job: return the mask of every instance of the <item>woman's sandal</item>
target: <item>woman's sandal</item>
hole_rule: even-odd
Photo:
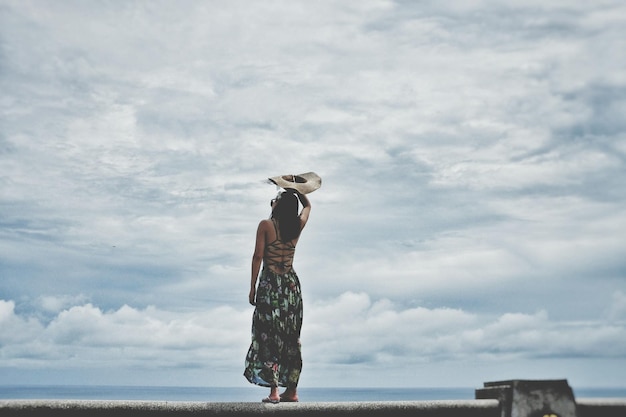
[[[285,398],[281,398],[280,402],[299,402],[299,400],[297,399],[291,399]]]
[[[296,397],[295,399],[287,397],[286,396],[280,395],[280,402],[298,402],[298,400]]]
[[[279,399],[273,399],[268,396],[268,397],[263,398],[261,401],[264,403],[278,404],[281,400]]]

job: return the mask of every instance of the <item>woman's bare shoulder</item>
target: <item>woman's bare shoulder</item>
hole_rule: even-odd
[[[262,231],[266,231],[274,229],[273,228],[272,220],[270,219],[264,219],[260,221],[258,226],[258,230]]]

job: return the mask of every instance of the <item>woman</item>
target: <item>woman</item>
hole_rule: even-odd
[[[296,247],[301,232],[308,220],[311,209],[311,205],[306,195],[289,188],[271,201],[272,213],[270,219],[262,220],[257,227],[256,242],[252,261],[249,303],[256,306],[253,317],[252,330],[252,342],[246,357],[244,376],[252,383],[270,388],[270,394],[261,401],[273,403],[298,401],[297,387],[302,366],[300,339],[303,312],[300,284],[292,265]],[[304,207],[298,215],[298,198]],[[279,395],[279,386],[286,387],[285,391]],[[259,277],[261,263],[264,267]],[[259,281],[257,290],[257,276]]]

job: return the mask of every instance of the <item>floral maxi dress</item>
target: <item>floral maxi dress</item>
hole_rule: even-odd
[[[279,386],[293,388],[297,387],[302,366],[300,335],[302,325],[303,313],[301,290],[298,276],[293,269],[283,274],[279,274],[264,267],[260,276],[257,292],[256,307],[253,315],[252,328],[252,341],[246,357],[244,375],[250,383],[266,387],[275,387]]]

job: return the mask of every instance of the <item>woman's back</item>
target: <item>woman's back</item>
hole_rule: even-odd
[[[298,238],[285,242],[282,241],[278,224],[276,220],[272,219],[273,230],[269,229],[266,238],[266,242],[263,259],[264,265],[272,271],[278,274],[283,274],[288,272],[292,269],[296,246]]]

